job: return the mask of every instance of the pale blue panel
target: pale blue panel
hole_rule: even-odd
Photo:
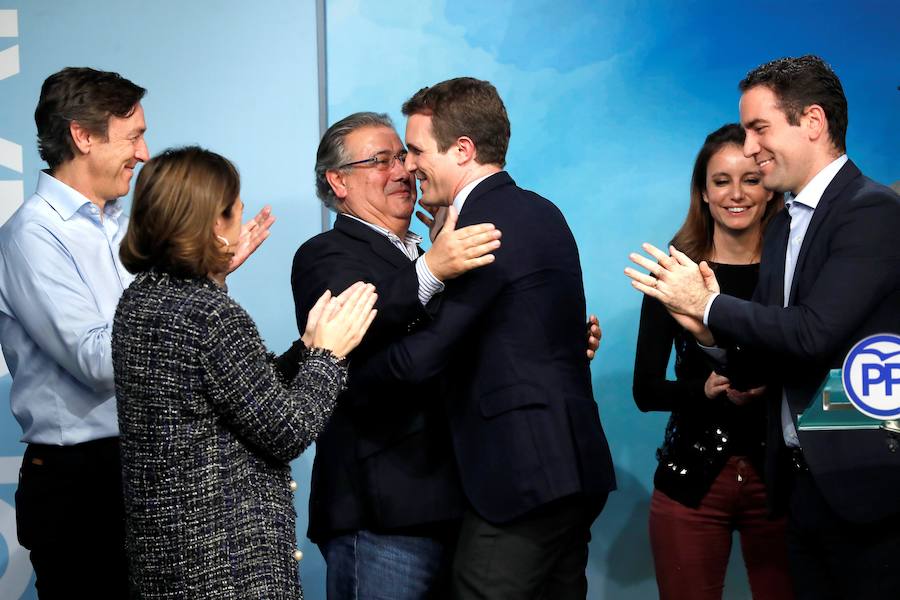
[[[850,108],[849,153],[866,174],[887,184],[900,179],[900,93],[897,89],[900,46],[895,31],[900,9],[892,2],[799,1],[786,5],[766,0],[749,5],[707,1],[659,2],[572,0],[408,0],[386,3],[336,0],[328,3],[329,117],[331,122],[357,110],[389,111],[404,136],[400,104],[421,87],[463,74],[492,80],[505,100],[513,127],[507,167],[519,184],[549,197],[563,210],[580,246],[589,309],[599,315],[604,331],[603,344],[593,367],[596,396],[614,455],[620,486],[595,526],[589,569],[592,598],[643,599],[657,595],[647,533],[647,520],[655,451],[662,438],[666,414],[640,414],[630,395],[640,298],[621,272],[643,240],[665,245],[685,217],[691,166],[706,133],[737,118],[738,81],[754,66],[780,56],[818,53],[831,63],[843,81]],[[726,585],[726,598],[749,598],[745,574],[738,556],[733,556]]]
[[[119,72],[149,90],[144,103],[149,129],[146,137],[152,153],[174,145],[201,144],[235,161],[243,176],[243,198],[250,212],[271,203],[278,218],[271,238],[241,271],[229,279],[232,294],[250,311],[271,349],[284,350],[297,335],[289,282],[292,255],[301,242],[319,231],[321,213],[313,192],[312,171],[318,136],[315,1],[267,0],[252,2],[233,0],[156,0],[152,2],[7,0],[0,8],[18,9],[18,38],[0,38],[0,52],[18,43],[22,73],[0,81],[0,137],[23,146],[24,174],[0,167],[0,180],[23,180],[26,197],[34,188],[37,171],[45,166],[36,153],[33,114],[41,84],[46,76],[66,66],[86,66]],[[303,575],[311,600],[324,597],[322,559],[304,538],[307,521],[306,497],[298,493],[298,534],[307,557],[303,563]],[[0,457],[21,455],[23,446],[17,442],[20,432],[7,407],[9,378],[0,376]],[[3,584],[11,580],[6,568],[9,521],[0,513],[0,598],[15,598]],[[302,491],[308,487],[312,450],[294,466]],[[0,481],[0,511],[13,500],[14,482]]]

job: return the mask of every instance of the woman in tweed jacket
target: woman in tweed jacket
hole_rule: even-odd
[[[223,276],[246,257],[247,233],[242,233],[238,174],[230,161],[197,147],[167,151],[147,163],[138,177],[129,229],[121,248],[122,263],[137,277],[122,296],[115,317],[112,339],[121,440],[132,597],[151,599],[302,599],[295,546],[295,516],[289,463],[311,443],[327,421],[347,377],[344,356],[357,344],[373,318],[373,288],[358,284],[337,300],[325,295],[309,315],[314,324],[281,358],[268,353],[250,316],[226,294]]]

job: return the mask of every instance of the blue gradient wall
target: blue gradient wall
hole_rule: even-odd
[[[402,102],[421,87],[464,74],[493,81],[506,103],[513,128],[507,168],[518,183],[555,201],[568,219],[580,247],[589,310],[599,314],[605,337],[592,369],[596,396],[614,456],[620,487],[594,527],[589,568],[590,598],[639,599],[657,597],[646,526],[656,451],[668,415],[639,413],[630,395],[640,298],[622,274],[629,253],[643,241],[665,244],[685,217],[692,161],[707,132],[737,119],[738,81],[754,66],[779,56],[818,53],[827,59],[842,79],[850,105],[849,153],[865,173],[887,184],[900,179],[900,79],[900,49],[894,25],[900,18],[900,6],[889,2],[795,2],[791,3],[655,2],[576,0],[408,0],[385,4],[346,0],[328,4],[329,112],[332,121],[356,110],[388,110],[403,134]],[[726,582],[726,598],[750,597],[737,545]]]
[[[814,2],[733,4],[710,2],[407,0],[374,3],[357,0],[332,0],[327,3],[329,117],[332,122],[356,110],[388,111],[404,133],[400,104],[419,88],[449,77],[469,75],[493,80],[506,101],[513,125],[508,168],[519,184],[555,200],[569,220],[581,250],[589,308],[601,317],[605,339],[593,367],[596,396],[614,453],[620,485],[595,527],[589,570],[591,598],[642,599],[656,596],[645,526],[655,453],[666,416],[641,414],[634,407],[629,389],[640,299],[621,273],[628,252],[645,240],[663,244],[679,225],[686,208],[689,170],[705,133],[737,117],[737,82],[748,69],[774,57],[811,52],[823,55],[842,77],[850,105],[849,154],[867,174],[887,184],[900,179],[900,79],[900,44],[894,34],[900,13],[896,2]],[[36,155],[32,115],[42,79],[65,65],[86,65],[118,71],[151,90],[145,101],[151,152],[176,144],[199,143],[231,157],[241,169],[248,211],[270,202],[279,218],[271,239],[231,282],[232,292],[248,309],[272,349],[284,349],[296,335],[288,279],[293,250],[318,230],[319,216],[311,175],[317,138],[314,0],[156,2],[132,5],[103,0],[67,3],[48,0],[0,0],[0,9],[16,9],[17,35],[4,30],[0,15],[0,220],[6,219],[15,195],[30,194],[42,163]],[[16,552],[10,514],[21,446],[18,427],[7,408],[9,376],[0,371],[0,599],[32,598],[30,565]],[[324,599],[322,559],[304,538],[311,450],[296,462],[298,530],[306,598]],[[729,570],[726,598],[748,598],[746,578],[736,556]],[[8,163],[3,139],[22,147],[22,166]],[[16,74],[2,71],[17,45]]]

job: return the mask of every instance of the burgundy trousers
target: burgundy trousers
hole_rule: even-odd
[[[721,600],[731,547],[733,531],[738,531],[753,598],[761,600],[790,600],[794,598],[787,557],[786,519],[768,519],[764,484],[747,459],[740,457],[732,457],[722,470],[698,508],[688,508],[655,489],[651,500],[649,530],[658,586],[661,600]]]

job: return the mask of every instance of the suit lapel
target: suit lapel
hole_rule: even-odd
[[[821,225],[831,208],[835,200],[849,183],[861,174],[858,168],[849,159],[835,176],[824,192],[814,212],[800,249],[795,268],[789,298],[789,305],[793,304],[796,297],[799,277]]]
[[[501,186],[505,185],[516,184],[511,177],[506,171],[500,171],[488,177],[476,186],[465,200],[461,213],[465,213],[470,206],[487,193]]]
[[[784,279],[785,259],[790,233],[790,222],[786,208],[772,221],[765,236],[772,236],[774,247],[769,256],[774,264],[774,268],[771,271],[771,276],[766,278],[767,288],[761,292],[761,298],[766,304],[784,306]]]
[[[394,266],[399,268],[409,263],[410,259],[383,234],[352,218],[340,214],[336,217],[334,228],[348,236],[365,242],[369,244],[373,252]]]

